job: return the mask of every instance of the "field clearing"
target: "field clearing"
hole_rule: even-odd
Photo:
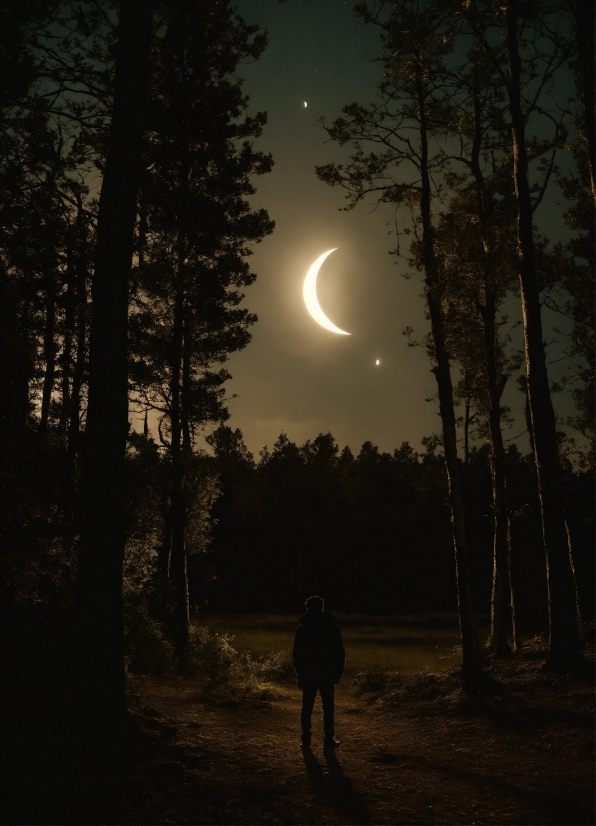
[[[345,676],[351,677],[362,671],[376,669],[393,670],[408,675],[424,671],[445,671],[461,663],[460,639],[457,617],[453,614],[430,614],[403,616],[334,615],[342,631],[346,652]],[[294,633],[297,626],[296,617],[292,615],[262,615],[223,614],[219,615],[201,615],[194,620],[196,624],[207,624],[211,629],[233,636],[233,648],[249,651],[254,656],[266,656],[281,651],[291,657]],[[487,633],[486,622],[479,622],[479,636],[483,642]]]

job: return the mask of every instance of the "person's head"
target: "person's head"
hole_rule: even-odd
[[[324,600],[321,596],[314,595],[306,599],[305,604],[306,608],[308,612],[319,611],[324,611]]]

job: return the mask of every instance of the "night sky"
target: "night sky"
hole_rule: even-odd
[[[353,15],[353,0],[293,0],[281,5],[274,0],[240,0],[238,10],[248,22],[257,22],[269,32],[269,46],[258,62],[240,67],[252,110],[267,110],[269,121],[257,146],[274,154],[274,172],[255,180],[258,190],[253,205],[266,207],[277,224],[274,233],[256,248],[250,264],[258,276],[256,284],[247,289],[245,305],[259,315],[250,346],[231,357],[228,365],[233,378],[226,387],[238,397],[229,401],[230,426],[241,429],[250,450],[256,453],[266,444],[271,448],[282,430],[298,444],[330,430],[339,443],[357,452],[364,441],[369,440],[389,452],[406,439],[417,449],[423,436],[441,431],[437,402],[426,400],[436,394],[436,384],[424,348],[408,348],[400,331],[410,325],[419,339],[427,331],[420,275],[404,280],[406,265],[388,254],[392,244],[390,212],[361,205],[348,214],[339,210],[344,204],[344,191],[325,185],[315,177],[314,166],[347,157],[347,152],[329,141],[318,119],[324,115],[330,122],[349,101],[373,102],[381,68],[368,58],[378,53],[378,31]],[[317,257],[332,247],[338,248],[323,265],[317,282],[321,307],[334,324],[352,334],[344,337],[323,329],[308,315],[302,299],[302,284],[308,268]],[[523,432],[522,397],[511,384],[504,397],[518,418],[506,439]],[[511,301],[511,324],[520,316],[516,298]],[[518,440],[522,450],[528,446],[524,435]],[[521,329],[513,333],[521,348]]]

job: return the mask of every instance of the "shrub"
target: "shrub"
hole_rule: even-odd
[[[191,643],[186,665],[189,674],[195,676],[202,676],[213,682],[219,682],[230,679],[233,671],[238,672],[238,653],[231,645],[233,637],[224,633],[214,632],[208,626],[196,627],[192,626],[191,631]]]
[[[211,701],[237,703],[246,700],[254,700],[267,701],[279,695],[279,690],[272,683],[287,680],[293,672],[293,668],[288,658],[281,651],[266,657],[255,658],[247,651],[238,651],[232,646],[233,636],[219,632],[207,626],[191,628],[191,645],[187,663],[187,672],[200,680],[202,697]]]

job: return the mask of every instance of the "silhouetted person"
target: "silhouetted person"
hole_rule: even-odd
[[[301,719],[302,734],[301,742],[304,747],[310,746],[311,738],[311,717],[317,691],[320,691],[323,706],[324,724],[324,748],[336,748],[339,744],[334,735],[334,688],[340,681],[344,666],[345,654],[341,631],[330,614],[324,612],[324,600],[318,596],[311,596],[305,602],[307,613],[300,617],[294,641],[293,658],[299,685],[303,692]]]

